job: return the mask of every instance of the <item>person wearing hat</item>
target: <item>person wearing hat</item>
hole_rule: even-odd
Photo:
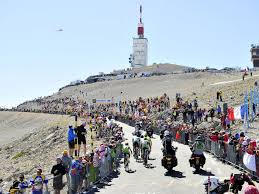
[[[76,135],[74,130],[72,126],[73,125],[69,125],[68,134],[68,138],[69,154],[70,156],[74,156],[73,155],[75,148],[75,141]]]
[[[46,188],[46,192],[48,189],[47,185],[48,183],[48,179],[44,176],[46,175],[42,174],[42,170],[43,169],[39,168],[38,167],[36,175],[33,176],[30,181],[32,186],[32,194],[43,194],[43,188],[44,184]]]
[[[65,168],[66,172],[67,184],[69,190],[70,182],[69,175],[69,171],[71,167],[72,163],[72,158],[68,155],[68,151],[66,150],[64,150],[63,153],[61,160],[62,158],[62,162]]]
[[[60,194],[60,192],[63,188],[63,175],[67,174],[66,173],[66,170],[63,164],[62,165],[62,160],[61,158],[57,158],[56,160],[57,164],[52,167],[51,174],[55,175],[54,176],[53,180],[53,184],[54,194]]]
[[[200,157],[204,160],[201,161],[203,161],[201,165],[203,168],[203,166],[206,162],[206,159],[203,152],[204,152],[205,146],[203,142],[202,143],[202,139],[201,136],[198,136],[195,141],[196,142],[192,145],[191,149],[192,147],[192,152],[193,152],[191,156],[191,158]],[[190,164],[191,166],[191,163]]]

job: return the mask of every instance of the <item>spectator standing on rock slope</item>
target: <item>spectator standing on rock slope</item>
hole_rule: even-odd
[[[74,151],[75,147],[75,141],[76,135],[72,126],[73,125],[70,125],[68,131],[68,139],[69,153],[70,156],[73,156]]]
[[[54,194],[60,194],[60,192],[63,188],[63,175],[67,174],[66,173],[66,171],[64,165],[62,164],[62,160],[61,158],[57,158],[57,164],[52,167],[51,174],[55,175],[54,176],[53,182]]]
[[[83,147],[84,155],[86,155],[86,138],[87,132],[85,128],[86,126],[86,122],[84,122],[84,123],[75,129],[76,135],[77,133],[78,143],[78,153],[76,154],[80,155],[80,152],[81,144],[83,144]]]
[[[37,171],[36,175],[35,175],[32,177],[30,183],[31,181],[32,189],[32,194],[43,194],[44,186],[44,184],[47,192],[48,190],[48,185],[47,187],[48,181],[49,180],[45,177],[46,176],[42,174],[42,169],[40,168],[38,168]]]
[[[67,150],[64,150],[62,158],[62,162],[65,168],[67,181],[68,190],[70,186],[70,184],[69,171],[71,167],[72,163],[72,159],[69,155],[68,157],[68,153]]]

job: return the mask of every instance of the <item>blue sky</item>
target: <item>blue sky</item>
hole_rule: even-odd
[[[132,37],[136,36],[139,11],[139,5],[143,4],[143,19],[145,27],[145,35],[149,40],[149,64],[161,62],[167,62],[187,65],[199,68],[208,66],[220,68],[226,66],[240,66],[251,65],[249,49],[251,44],[259,42],[259,14],[258,10],[259,4],[258,0],[172,0],[141,0],[97,0],[93,1],[87,0],[43,0],[39,1],[31,0],[0,0],[0,68],[1,72],[0,81],[0,106],[14,106],[28,99],[52,94],[71,81],[78,79],[84,79],[88,76],[100,72],[109,72],[115,69],[128,68],[128,57],[132,50]],[[64,32],[56,32],[60,28],[64,28]]]

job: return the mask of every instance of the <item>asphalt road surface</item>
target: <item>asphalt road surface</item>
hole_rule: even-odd
[[[126,173],[122,165],[120,169],[121,173],[117,178],[112,179],[112,181],[95,193],[106,194],[190,194],[201,194],[205,193],[203,182],[208,176],[210,169],[212,174],[214,174],[220,178],[229,177],[231,173],[239,173],[239,171],[232,167],[224,164],[216,159],[210,154],[206,154],[206,163],[201,174],[193,174],[194,169],[190,167],[189,160],[191,153],[189,147],[175,142],[172,144],[178,148],[176,155],[178,159],[178,166],[174,168],[174,173],[170,176],[165,176],[166,169],[161,166],[161,162],[162,154],[161,150],[162,146],[160,138],[154,135],[155,139],[152,139],[153,145],[150,158],[155,160],[149,160],[149,162],[152,166],[152,168],[145,168],[142,163],[138,163],[131,157],[130,169],[137,171],[134,173]],[[119,123],[124,129],[125,136],[132,147],[132,134],[134,128],[122,123]]]

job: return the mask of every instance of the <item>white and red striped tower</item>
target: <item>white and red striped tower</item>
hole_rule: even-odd
[[[140,16],[139,20],[137,34],[138,32],[138,38],[133,38],[133,53],[130,57],[130,61],[133,68],[147,66],[148,60],[148,39],[144,37],[144,25],[142,21],[142,5],[140,5]]]
[[[140,5],[140,20],[138,24],[138,34],[139,38],[144,38],[144,24],[142,22],[142,5]]]

